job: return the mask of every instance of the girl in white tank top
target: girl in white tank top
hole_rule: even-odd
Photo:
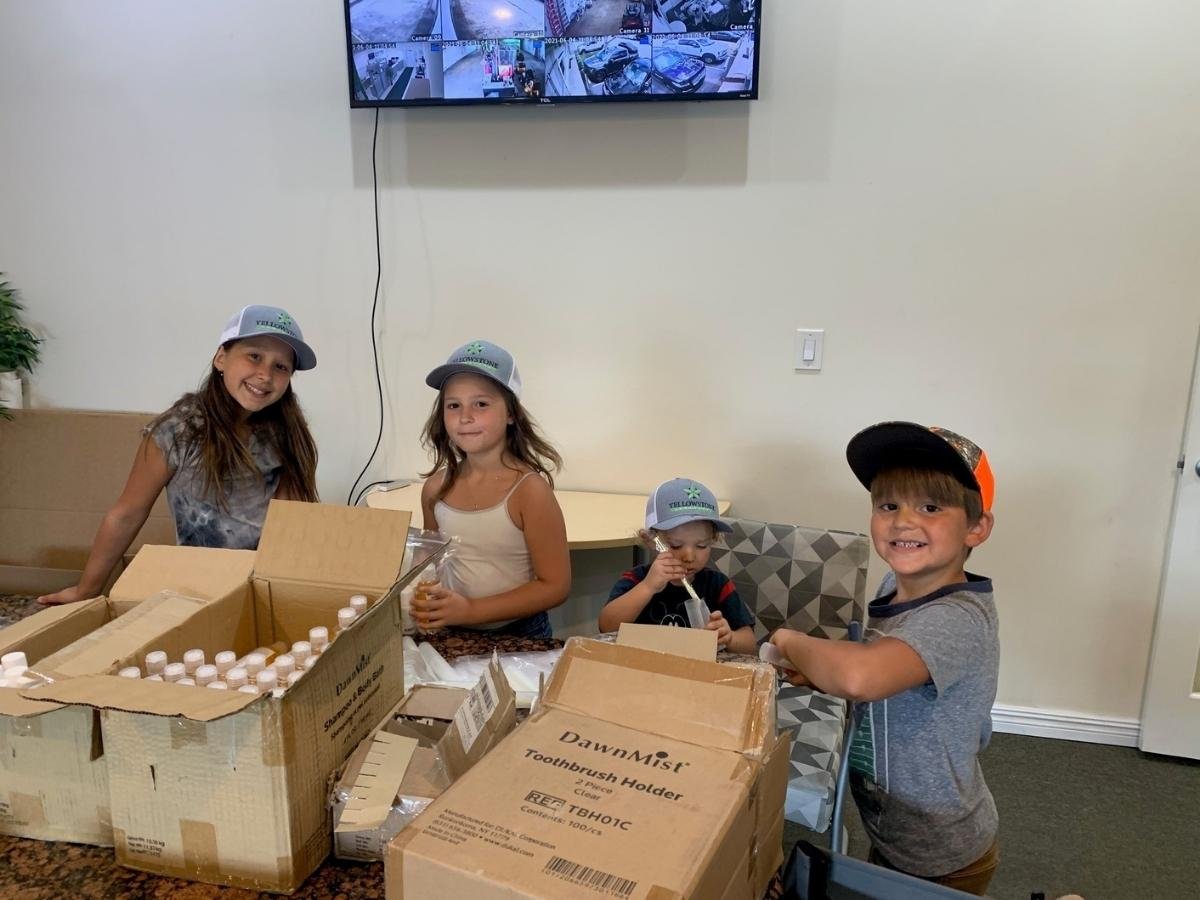
[[[445,364],[434,369],[425,380],[439,395],[421,436],[423,445],[434,454],[434,464],[422,493],[424,525],[457,539],[444,567],[443,582],[426,590],[424,599],[414,597],[413,612],[419,626],[428,630],[454,626],[532,637],[551,637],[547,610],[565,601],[570,589],[570,561],[562,515],[552,489],[552,472],[561,468],[561,459],[519,402],[521,379],[511,355],[491,342],[473,341],[455,350]]]

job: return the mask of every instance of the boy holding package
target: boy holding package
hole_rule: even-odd
[[[828,641],[781,628],[771,639],[797,670],[788,679],[856,702],[857,725],[850,753],[852,791],[873,846],[869,861],[974,894],[983,895],[998,865],[998,816],[976,756],[989,742],[999,660],[998,626],[990,579],[965,572],[966,558],[991,535],[994,481],[986,455],[974,443],[950,431],[907,422],[886,422],[864,430],[851,440],[846,450],[851,469],[872,495],[871,535],[874,548],[891,569],[869,611],[865,642]]]

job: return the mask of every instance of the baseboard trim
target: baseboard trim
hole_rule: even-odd
[[[1137,747],[1141,725],[1138,720],[1093,717],[1070,712],[1019,707],[997,704],[992,711],[994,731],[1118,746]]]

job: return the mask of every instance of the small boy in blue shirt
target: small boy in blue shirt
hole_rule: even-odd
[[[624,573],[611,590],[609,600],[598,617],[601,632],[616,631],[622,622],[690,627],[686,604],[690,597],[682,580],[686,578],[711,612],[705,628],[716,632],[718,647],[734,653],[755,654],[757,650],[752,617],[728,577],[706,566],[718,533],[732,531],[731,526],[720,520],[715,496],[705,486],[691,479],[676,478],[659,485],[648,498],[643,539],[652,547],[655,534],[660,534],[668,549],[659,553],[651,565],[640,565]]]
[[[965,572],[966,557],[991,535],[994,480],[986,455],[974,443],[952,432],[908,422],[885,422],[864,430],[850,441],[846,454],[853,472],[872,495],[871,535],[873,546],[891,570],[870,606],[865,642],[830,641],[781,628],[770,638],[797,670],[788,679],[855,702],[856,729],[850,753],[850,785],[872,845],[869,861],[972,894],[983,895],[999,863],[997,810],[976,757],[989,742],[999,663],[998,623],[990,579]]]

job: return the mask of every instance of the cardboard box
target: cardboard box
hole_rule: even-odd
[[[155,417],[150,414],[31,409],[12,410],[13,420],[0,422],[0,593],[32,594],[53,592],[77,582],[100,522],[125,485],[145,426]],[[175,544],[174,522],[163,494],[153,506],[149,518],[130,546],[133,551],[145,543]]]
[[[409,691],[378,727],[352,754],[333,791],[334,854],[343,859],[382,860],[388,842],[511,731],[516,723],[516,697],[499,663],[495,658],[473,689],[422,684]]]
[[[34,702],[12,688],[0,690],[0,834],[112,846],[108,780],[98,713],[91,709]],[[138,602],[147,595],[145,582],[146,559],[167,549],[174,554],[175,565],[168,577],[154,576],[155,591],[161,587],[185,589],[197,597],[210,597],[231,589],[233,581],[209,570],[199,552],[189,548],[147,548],[144,559],[130,569],[109,597],[46,609],[0,631],[0,653],[23,651],[34,670],[56,679],[111,672],[115,657],[136,650],[137,634],[156,638],[158,629],[169,629],[171,621],[156,614],[157,603],[141,608]],[[244,566],[241,575],[243,582],[255,554],[239,550]],[[98,655],[86,653],[87,648],[101,643],[110,649]],[[126,637],[123,646],[109,642],[115,632]],[[123,614],[133,616],[116,630],[115,622]]]
[[[768,832],[781,817],[786,749],[774,736],[774,673],[762,665],[739,667],[633,647],[571,638],[535,713],[390,843],[385,863],[387,897],[560,898],[758,898],[783,854]]]
[[[39,691],[44,699],[101,709],[117,861],[127,866],[176,877],[281,892],[294,890],[328,854],[331,834],[326,800],[329,777],[403,693],[402,636],[399,591],[418,572],[401,573],[410,515],[402,512],[272,501],[251,574],[224,595],[184,612],[155,646],[177,658],[187,647],[201,647],[209,656],[228,647],[242,655],[257,646],[306,639],[310,626],[336,624],[336,612],[353,592],[378,600],[353,627],[337,637],[312,669],[280,697],[263,697],[102,676],[74,677]],[[236,575],[242,562],[236,551],[191,550],[206,555],[211,571]],[[156,559],[167,577],[177,548],[158,548]],[[148,645],[116,663],[134,662]]]

